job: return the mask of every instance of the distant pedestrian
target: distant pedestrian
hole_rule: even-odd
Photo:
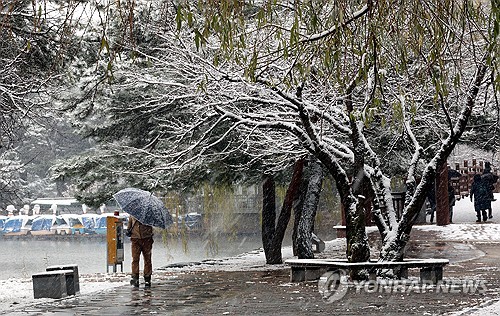
[[[470,192],[470,200],[472,201],[474,197],[474,206],[476,213],[477,218],[476,222],[481,222],[481,215],[483,220],[483,221],[487,221],[487,214],[486,210],[491,206],[491,200],[489,196],[489,192],[485,181],[482,180],[481,175],[475,173],[473,181]]]
[[[435,181],[433,181],[431,187],[427,193],[427,200],[429,204],[429,209],[427,210],[427,214],[430,215],[430,223],[433,223],[436,209],[436,198]]]
[[[448,183],[448,188],[449,206],[449,222],[452,223],[453,223],[453,207],[455,204],[456,200],[455,195],[455,191],[451,183]]]
[[[493,192],[494,191],[496,182],[497,182],[499,177],[491,172],[491,167],[489,162],[485,162],[485,168],[482,175],[481,176],[482,181],[486,184],[485,185],[488,190],[488,197],[490,200],[488,211],[488,218],[492,219],[492,212],[491,201],[494,201],[494,197]]]
[[[139,271],[140,255],[142,254],[144,261],[144,267],[143,274],[145,283],[145,287],[151,287],[152,263],[153,230],[153,227],[142,223],[132,216],[131,215],[128,224],[127,234],[131,239],[132,267],[132,278],[130,282],[134,287],[139,287]]]

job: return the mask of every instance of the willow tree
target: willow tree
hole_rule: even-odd
[[[265,164],[269,171],[279,171],[308,154],[314,156],[335,180],[346,213],[347,227],[347,256],[350,261],[365,261],[370,256],[363,216],[364,193],[362,189],[367,182],[376,197],[384,200],[388,211],[374,213],[383,241],[381,260],[401,260],[416,215],[422,204],[438,166],[442,165],[459,140],[474,109],[490,101],[484,96],[498,93],[498,2],[457,1],[295,1],[291,4],[272,1],[222,1],[193,1],[161,2],[145,11],[130,10],[130,38],[141,39],[124,51],[124,43],[106,38],[103,47],[119,48],[104,74],[111,84],[100,91],[93,90],[78,105],[80,113],[96,115],[85,123],[93,133],[106,141],[101,155],[119,158],[124,163],[106,168],[112,174],[141,174],[154,183],[165,181],[183,172],[196,178],[196,172],[220,166],[220,161],[230,162],[232,170],[246,170]],[[409,195],[399,220],[392,207],[388,164],[403,165],[410,185],[416,177],[422,178]],[[402,144],[406,145],[405,160],[395,161],[392,149]],[[112,118],[99,127],[92,125],[98,117]],[[175,16],[176,30],[169,23],[171,15]],[[384,147],[388,138],[394,146]],[[134,133],[127,133],[128,127],[134,127]],[[150,16],[146,25],[141,19]]]
[[[384,200],[388,212],[374,214],[383,240],[381,260],[402,260],[416,213],[420,209],[437,167],[443,164],[461,137],[480,97],[498,93],[498,62],[495,58],[498,51],[499,15],[498,1],[296,1],[283,3],[276,1],[224,1],[178,1],[177,18],[179,30],[189,29],[199,55],[211,59],[213,67],[201,87],[206,94],[212,96],[209,105],[224,120],[231,121],[253,134],[255,129],[282,130],[296,137],[296,142],[322,162],[335,180],[346,213],[347,229],[347,256],[350,261],[364,261],[370,257],[363,219],[361,181],[368,180],[374,192]],[[414,149],[408,153],[407,178],[410,183],[418,176],[421,180],[411,193],[399,221],[391,206],[390,183],[377,154],[383,151],[369,132],[381,127],[390,129]],[[433,124],[425,133],[417,134],[412,129]],[[422,160],[423,153],[432,159]]]

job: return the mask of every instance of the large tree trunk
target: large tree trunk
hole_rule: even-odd
[[[277,221],[275,224],[276,213],[275,202],[268,201],[268,199],[275,198],[275,187],[274,180],[272,181],[264,181],[263,188],[264,192],[262,228],[262,236],[265,255],[267,264],[282,264],[282,255],[281,251],[283,238],[290,219],[294,199],[298,192],[302,175],[305,159],[300,159],[295,164],[292,179],[287,190],[281,211]],[[267,180],[269,176],[265,176]]]
[[[292,246],[293,256],[298,256],[297,235],[298,231],[298,227],[302,213],[305,197],[307,193],[307,189],[309,182],[309,178],[306,176],[304,176],[300,184],[299,193],[296,198],[296,201],[294,201],[294,225],[292,233]]]
[[[323,179],[322,167],[318,161],[315,158],[310,164],[308,169],[309,173],[306,192],[304,191],[301,215],[297,220],[298,220],[295,244],[296,244],[297,256],[301,259],[310,259],[314,258],[314,255],[312,247],[312,236],[317,207],[318,207],[321,190]]]
[[[264,251],[266,255],[266,261],[269,261],[268,254],[270,254],[270,250],[272,247],[272,241],[274,234],[275,230],[276,212],[276,198],[274,177],[271,175],[264,175],[263,186],[263,199],[262,222],[262,240]]]

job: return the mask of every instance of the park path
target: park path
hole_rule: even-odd
[[[478,242],[446,240],[442,238],[438,231],[414,229],[412,239],[408,248],[408,257],[437,258],[450,258],[450,265],[445,268],[444,276],[446,280],[472,280],[481,281],[486,287],[485,291],[470,293],[443,293],[435,290],[415,291],[400,293],[369,293],[352,289],[340,300],[331,302],[323,300],[318,290],[317,282],[289,283],[289,272],[287,268],[264,271],[155,271],[153,287],[149,290],[141,289],[137,290],[125,285],[108,291],[83,296],[74,297],[3,312],[9,315],[143,315],[149,314],[170,315],[322,315],[326,314],[345,315],[439,315],[460,312],[469,313],[483,305],[493,302],[500,297],[500,253],[497,242]],[[337,249],[334,253],[322,253],[321,257],[341,257],[345,254]],[[372,242],[377,243],[376,238],[370,233]],[[416,270],[409,278],[415,278]]]

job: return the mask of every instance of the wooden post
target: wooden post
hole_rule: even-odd
[[[442,165],[437,167],[436,182],[436,224],[439,226],[447,225],[450,224],[449,217],[449,208],[448,185],[448,172],[446,160]]]

